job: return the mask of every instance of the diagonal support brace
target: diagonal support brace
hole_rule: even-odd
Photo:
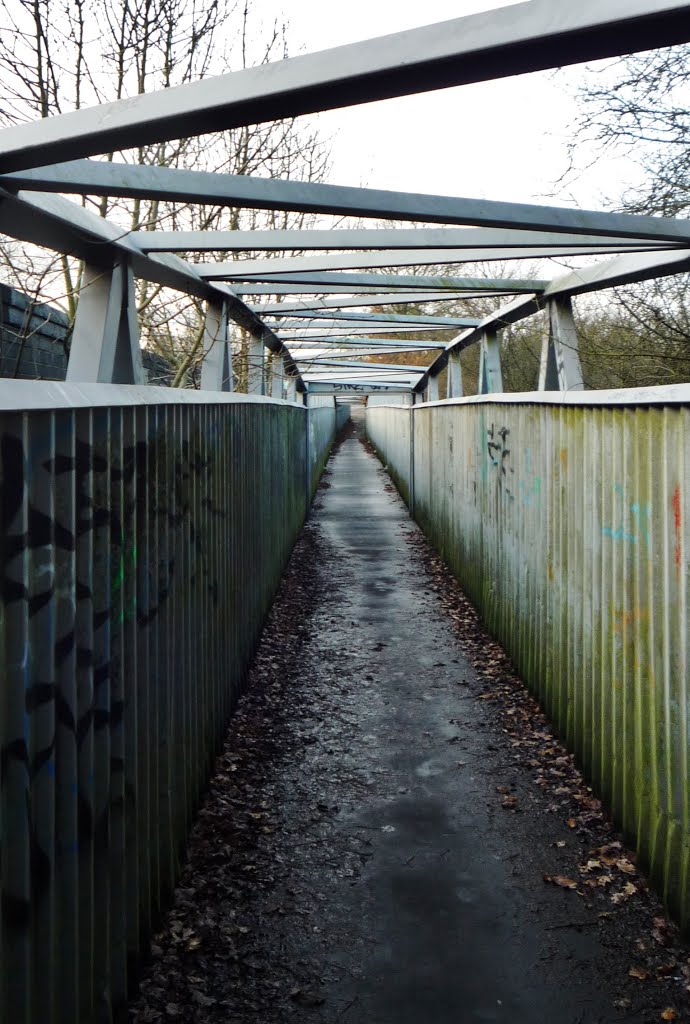
[[[131,267],[125,260],[105,269],[86,264],[83,272],[66,376],[67,382],[93,382],[137,385],[147,383],[140,350],[134,278]]]
[[[480,346],[480,359],[478,389],[479,395],[500,393],[504,392],[501,365],[499,332],[494,330],[487,330],[482,335]]]
[[[583,391],[585,388],[579,354],[579,341],[573,315],[571,298],[548,299],[547,308],[548,323],[544,334],[540,366],[538,391]]]
[[[201,390],[228,392],[233,391],[232,357],[228,334],[228,318],[227,303],[209,301],[207,305],[203,343],[204,349],[204,357],[201,368]]]

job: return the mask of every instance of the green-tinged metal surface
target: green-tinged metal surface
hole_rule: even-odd
[[[411,493],[410,486],[412,470],[411,419],[412,406],[380,407],[372,405],[367,407],[366,418],[367,436],[407,504],[411,506]]]
[[[451,567],[578,758],[586,774],[601,795],[685,932],[690,931],[689,857],[688,678],[687,652],[688,554],[687,490],[690,479],[690,409],[683,405],[624,405],[624,397],[614,406],[530,403],[528,395],[513,404],[505,395],[501,402],[442,403],[414,408],[414,441],[405,445],[410,412],[392,408],[368,409],[368,433],[406,498],[413,478],[415,517]]]
[[[4,587],[0,607],[0,866],[0,1020],[29,1024],[69,1024],[107,1021],[123,1012],[130,973],[171,893],[189,826],[288,556],[305,517],[310,463],[321,465],[333,431],[317,434],[308,458],[305,408],[280,402],[206,399],[128,405],[121,395],[108,407],[106,384],[98,390],[101,405],[0,412],[0,504]]]
[[[349,406],[336,404],[335,397],[328,395],[310,395],[308,399],[310,488],[310,497],[313,497],[330,452],[330,448],[337,433],[342,427],[349,417]]]

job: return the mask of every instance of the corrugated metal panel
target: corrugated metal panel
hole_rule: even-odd
[[[368,439],[379,454],[387,469],[406,502],[410,503],[410,487],[412,475],[411,449],[411,408],[403,406],[368,406],[366,413],[366,430]]]
[[[309,424],[310,467],[310,476],[311,496],[314,494],[327,459],[336,431],[336,410],[335,399],[331,396],[322,396],[316,395],[309,398],[308,420]]]
[[[29,1024],[106,1021],[126,1003],[128,971],[172,890],[185,837],[279,579],[306,512],[306,410],[286,403],[202,401],[124,405],[121,397],[112,407],[0,412],[0,443],[3,588],[0,625],[0,849],[1,853],[0,1020]]]
[[[690,809],[687,640],[688,560],[687,486],[690,479],[689,407],[625,405],[621,395],[615,407],[570,405],[504,401],[420,406],[414,410],[414,505],[416,517],[454,571],[584,767],[684,929],[690,930]],[[369,435],[399,477],[407,481],[399,410],[378,409],[367,412]]]

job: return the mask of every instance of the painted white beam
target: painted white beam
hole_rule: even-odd
[[[554,4],[552,0],[535,0],[504,8],[273,63],[69,113],[34,123],[5,129],[0,138],[0,170],[10,170],[128,148],[376,100],[493,79],[686,41],[690,38],[690,21],[685,0],[581,0],[576,4]]]
[[[251,304],[250,308],[261,318],[270,314],[289,313],[308,313],[315,310],[336,309],[348,309],[359,307],[418,304],[442,301],[450,301],[490,297],[504,297],[512,293],[508,291],[484,292],[475,292],[455,296],[446,291],[439,292],[420,292],[350,295],[327,299],[318,298],[310,301],[268,303],[264,304]]]
[[[359,357],[375,355],[386,355],[394,357],[400,352],[410,352],[414,353],[431,351],[424,347],[412,347],[400,350],[396,349],[377,348],[365,349],[354,349],[342,352],[338,351],[318,350],[312,353],[308,350],[298,351],[294,353],[298,363],[304,360],[327,357],[336,361],[345,360],[354,356]]]
[[[686,220],[624,214],[461,197],[454,197],[228,175],[219,173],[86,160],[78,160],[0,176],[0,183],[6,187],[84,195],[117,197],[274,210],[318,213],[441,224],[598,234],[626,237],[642,237],[686,244],[690,241],[690,223]]]
[[[543,291],[550,284],[548,280],[513,278],[475,278],[444,276],[374,273],[300,272],[283,274],[278,281],[262,284],[258,281],[242,279],[232,289],[244,295],[251,294],[286,294],[299,293],[305,288],[313,288],[318,295],[347,289],[349,294],[362,292],[367,288],[371,287],[378,291],[382,288],[389,290],[399,289],[412,291],[430,289],[459,294],[468,291],[487,292],[502,291],[518,294],[531,294]]]
[[[615,245],[609,248],[574,245],[570,246],[542,246],[526,248],[427,249],[399,251],[395,250],[369,251],[357,253],[331,254],[223,262],[192,264],[202,279],[212,281],[281,280],[282,275],[298,272],[415,266],[434,266],[508,260],[558,258],[588,255],[601,255],[618,251]],[[645,253],[655,245],[650,242],[641,248]],[[242,285],[236,285],[237,291],[242,292]]]
[[[324,324],[318,326],[303,328],[298,326],[282,327],[276,335],[283,343],[289,345],[293,337],[303,338],[307,340],[315,340],[322,337],[336,339],[349,335],[354,336],[360,334],[369,336],[394,334],[417,334],[421,332],[436,332],[453,330],[452,327],[406,324],[389,325],[373,324],[366,322],[360,324],[345,322],[341,326]]]
[[[386,392],[392,394],[408,394],[412,387],[396,384],[388,385],[371,382],[312,382],[308,388],[310,394],[353,394],[362,395]]]
[[[435,317],[422,314],[372,313],[368,311],[348,312],[322,310],[313,312],[308,319],[299,319],[300,313],[290,314],[283,320],[275,314],[268,315],[273,322],[273,330],[279,330],[312,327],[323,329],[333,326],[358,326],[365,323],[374,326],[388,326],[392,328],[400,325],[415,326],[420,328],[435,327],[452,328],[456,326],[466,327],[475,326],[480,322],[479,318],[446,316]]]
[[[325,229],[197,231],[149,231],[131,233],[132,241],[146,252],[235,252],[258,251],[272,252],[322,250],[412,250],[424,248],[448,249],[491,248],[579,245],[609,251],[649,245],[649,239],[605,235],[523,230],[510,228],[435,228]]]
[[[332,360],[317,357],[312,359],[301,358],[297,360],[299,366],[303,368],[306,374],[320,367],[335,367],[348,369],[357,369],[369,373],[373,371],[392,371],[401,370],[410,375],[421,374],[425,373],[425,368],[391,363],[375,363],[363,361]]]
[[[352,338],[346,335],[333,338],[326,337],[314,338],[293,338],[290,342],[290,347],[298,350],[300,345],[331,345],[340,348],[352,346],[356,348],[361,345],[375,345],[380,348],[401,348],[403,351],[408,348],[416,348],[421,345],[425,351],[432,348],[436,348],[444,351],[447,346],[444,341],[430,341],[425,338],[394,338],[368,337]]]

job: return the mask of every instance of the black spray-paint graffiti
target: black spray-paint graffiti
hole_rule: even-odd
[[[509,429],[504,426],[496,429],[493,423],[487,430],[487,452],[491,465],[498,471],[497,478],[498,483],[507,499],[514,499],[510,484],[514,470],[510,464],[511,449],[508,445]]]
[[[0,701],[4,702],[5,733],[0,737],[0,791],[15,820],[4,819],[5,841],[24,843],[29,862],[30,891],[15,882],[3,861],[0,883],[2,925],[11,930],[28,928],[32,911],[52,884],[52,858],[71,851],[47,848],[41,837],[46,828],[34,795],[44,771],[54,775],[58,742],[71,744],[78,765],[83,745],[103,729],[118,730],[125,710],[123,671],[112,641],[125,622],[139,630],[151,625],[167,605],[177,572],[178,538],[183,534],[190,582],[206,588],[212,604],[218,600],[218,569],[202,538],[209,521],[226,518],[226,511],[214,506],[211,459],[200,456],[198,446],[186,440],[171,448],[163,435],[121,446],[116,458],[108,457],[108,436],[99,436],[97,444],[75,440],[69,454],[40,455],[46,442],[25,437],[19,427],[0,436],[0,502],[3,624],[8,658]],[[97,806],[92,776],[80,769],[75,777],[62,781],[76,800],[76,848],[107,846],[109,805]],[[137,559],[137,542],[148,526],[151,532],[169,538],[156,543],[156,558]],[[110,757],[110,773],[124,772],[124,762],[113,748]],[[202,521],[197,521],[192,494],[206,494],[200,504]]]

